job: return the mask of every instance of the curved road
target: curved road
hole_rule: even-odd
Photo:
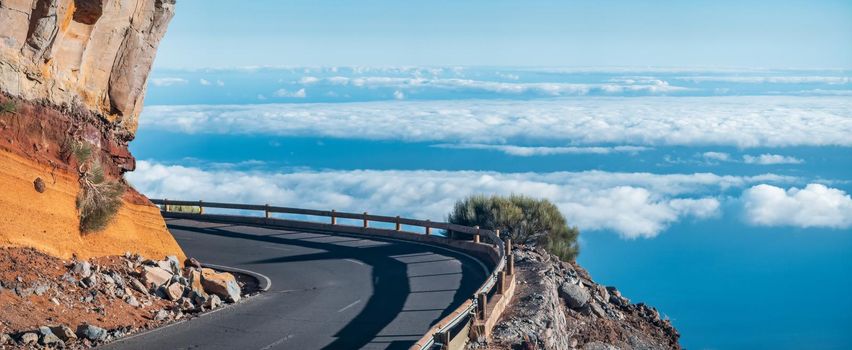
[[[230,224],[181,219],[166,219],[170,230],[187,254],[205,262],[251,270],[268,276],[273,283],[270,290],[239,304],[195,319],[107,345],[107,349],[337,349],[406,349],[421,337],[431,326],[466,300],[485,281],[486,271],[479,261],[463,254],[420,244],[317,232],[301,232],[239,224]]]

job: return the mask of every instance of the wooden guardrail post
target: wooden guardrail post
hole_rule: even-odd
[[[400,218],[401,220],[400,216],[396,216],[396,225],[395,230],[397,231],[401,231],[401,227]]]
[[[168,199],[163,199],[163,207],[165,212],[169,212]]]
[[[512,247],[512,243],[511,238],[506,238],[504,241],[505,251],[505,255],[507,256],[511,255]]]
[[[269,204],[265,204],[265,218],[268,219],[270,218]]]
[[[203,201],[201,200],[199,200],[199,214],[202,215],[204,214],[204,210]]]
[[[434,339],[435,343],[441,344],[441,348],[442,350],[449,349],[449,345],[450,341],[449,332],[439,332],[434,334]]]
[[[477,295],[477,307],[478,315],[479,319],[483,321],[487,319],[487,297],[486,293],[480,293],[478,294]]]
[[[365,212],[362,214],[364,215],[363,222],[363,226],[364,228],[368,228],[369,226],[368,217],[367,219],[368,214],[369,213]]]
[[[430,220],[426,220],[425,233],[427,236],[431,235],[431,222]]]
[[[337,224],[336,219],[336,211],[337,210],[333,209],[331,211],[331,225],[335,225]]]
[[[474,243],[480,243],[481,237],[480,239],[480,234],[481,230],[479,226],[474,226],[474,227],[476,230],[476,232],[474,236]]]
[[[498,278],[497,283],[498,289],[498,293],[502,295],[505,294],[506,288],[506,272],[504,271],[500,271],[497,276]]]

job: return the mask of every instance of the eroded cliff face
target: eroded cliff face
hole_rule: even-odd
[[[138,114],[141,110],[146,82],[159,44],[174,13],[174,0],[0,0],[0,88],[10,95],[30,100],[45,100],[55,105],[81,105],[85,108],[103,116],[132,134],[136,131]]]
[[[122,254],[129,251],[156,258],[168,255],[183,257],[183,253],[167,230],[158,209],[124,182],[122,174],[135,168],[135,160],[128,150],[128,144],[134,138],[148,76],[160,41],[174,12],[174,0],[0,0],[0,246],[30,246],[64,259],[74,255],[82,258]],[[87,233],[81,232],[79,195],[85,188],[86,174],[96,162],[107,180],[123,184],[128,188],[120,198],[121,206],[106,228]],[[72,155],[75,145],[90,145],[89,165]]]

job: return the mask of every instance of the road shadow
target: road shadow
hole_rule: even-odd
[[[485,275],[478,263],[465,255],[424,245],[408,244],[371,237],[363,237],[367,239],[389,243],[380,245],[355,247],[335,244],[341,242],[318,242],[315,238],[289,238],[285,235],[277,234],[253,234],[231,231],[240,227],[212,228],[204,228],[175,224],[168,224],[169,228],[203,234],[315,249],[323,251],[318,253],[248,261],[247,264],[276,264],[311,261],[353,259],[372,267],[372,293],[360,313],[335,334],[335,340],[323,349],[354,349],[361,348],[371,343],[386,345],[388,349],[407,349],[417,340],[383,340],[379,335],[400,313],[413,311],[404,309],[407,298],[412,294],[410,280],[413,276],[408,276],[408,264],[447,261],[453,259],[437,259],[407,263],[392,257],[412,254],[435,253],[452,257],[462,262],[461,279],[449,306],[441,312],[439,316],[429,321],[430,326],[435,324],[468,299],[485,279]],[[340,236],[335,233],[307,230],[297,232],[304,232]],[[438,288],[434,290],[418,291],[418,293],[429,292],[446,292],[451,290]],[[246,227],[256,227],[280,231],[280,228],[246,225]],[[432,275],[442,275],[447,274],[436,270]],[[351,238],[359,238],[355,235],[345,235]],[[426,333],[426,327],[421,332]]]

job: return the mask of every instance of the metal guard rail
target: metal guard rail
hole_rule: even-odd
[[[443,319],[424,336],[430,336],[429,340],[419,345],[421,349],[428,349],[435,345],[435,334],[446,332],[473,315],[478,306],[477,294],[488,294],[497,283],[499,273],[505,269],[506,262],[505,243],[495,231],[449,223],[389,216],[375,215],[365,213],[355,213],[286,207],[276,206],[197,201],[188,201],[161,199],[151,199],[152,203],[163,206],[162,211],[168,211],[168,206],[179,206],[198,207],[203,215],[203,208],[213,208],[242,210],[263,211],[268,219],[270,213],[294,214],[299,215],[327,217],[331,218],[332,224],[339,225],[335,223],[336,218],[363,220],[366,228],[369,222],[380,222],[396,224],[397,231],[417,234],[409,231],[401,231],[400,225],[424,227],[427,236],[432,228],[441,229],[448,231],[476,235],[495,246],[498,256],[497,264],[486,280],[473,296],[450,314],[447,318]]]

